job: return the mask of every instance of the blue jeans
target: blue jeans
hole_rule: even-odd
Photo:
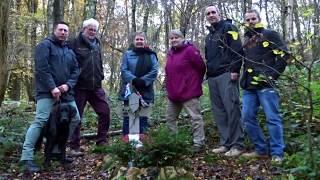
[[[23,146],[21,158],[22,162],[24,160],[33,160],[34,156],[34,147],[41,133],[41,131],[47,120],[48,120],[53,104],[56,101],[50,98],[45,98],[37,101],[36,110],[36,114],[35,119],[30,126],[26,134],[25,139]],[[80,120],[80,116],[78,110],[76,116],[72,118],[71,122],[69,127],[70,129],[69,135],[71,136],[76,126],[79,124]],[[69,104],[77,109],[77,107],[75,101],[72,101],[67,104]]]
[[[269,133],[270,140],[270,152],[271,156],[278,156],[283,157],[283,152],[285,147],[284,143],[283,134],[283,129],[282,118],[279,112],[279,96],[276,90],[272,88],[267,88],[259,90],[244,90],[243,95],[243,101],[242,116],[245,130],[249,137],[252,142],[254,143],[256,152],[261,155],[265,155],[268,154],[268,145],[265,138],[257,119],[257,114],[259,106],[261,105],[265,113],[267,121],[266,122]]]

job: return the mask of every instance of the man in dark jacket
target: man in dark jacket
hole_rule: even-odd
[[[241,69],[243,51],[237,28],[228,20],[223,20],[220,15],[219,9],[214,6],[208,6],[205,11],[207,20],[211,26],[208,27],[209,33],[206,38],[205,45],[205,57],[207,61],[207,75],[211,101],[214,118],[216,122],[220,136],[220,146],[217,148],[212,150],[213,153],[225,153],[226,156],[237,156],[242,153],[243,141],[243,134],[240,117],[239,94],[239,87],[238,82],[240,67]]]
[[[104,79],[103,68],[102,55],[101,50],[100,43],[96,36],[97,34],[99,24],[96,20],[91,18],[83,22],[83,29],[77,37],[71,41],[70,46],[74,51],[81,70],[81,73],[75,88],[76,96],[76,103],[79,110],[80,116],[82,117],[86,103],[89,102],[92,107],[98,116],[98,126],[96,144],[99,145],[105,145],[107,141],[107,133],[109,128],[110,120],[110,111],[105,92],[102,86],[102,80]],[[70,146],[72,150],[70,154],[77,156],[84,154],[80,150],[80,123],[74,133],[71,139]]]
[[[58,22],[54,24],[53,35],[48,37],[38,44],[35,50],[35,72],[36,98],[37,102],[35,119],[30,126],[26,134],[22,152],[21,159],[24,163],[26,170],[30,172],[36,172],[41,169],[33,162],[35,144],[39,137],[42,129],[49,117],[51,109],[56,101],[63,101],[67,102],[76,109],[76,104],[74,100],[74,93],[73,89],[79,76],[79,70],[75,55],[73,51],[69,49],[65,42],[68,36],[68,25],[64,22]],[[72,133],[74,129],[80,122],[80,118],[78,110],[76,116],[72,118],[70,125],[70,132]]]
[[[245,33],[245,39],[244,46],[245,58],[242,78],[241,79],[241,86],[244,90],[243,95],[243,104],[242,113],[245,129],[250,139],[255,145],[255,151],[251,153],[244,153],[245,156],[260,156],[267,155],[269,151],[274,161],[281,162],[283,158],[283,153],[284,147],[282,119],[279,112],[279,96],[275,88],[275,82],[280,75],[285,70],[286,64],[286,60],[290,56],[286,53],[287,48],[277,32],[272,30],[264,29],[260,22],[261,20],[259,13],[255,10],[250,10],[245,15],[245,20],[248,26],[248,27]],[[270,151],[256,117],[259,106],[260,104],[262,106],[266,116],[270,139]]]

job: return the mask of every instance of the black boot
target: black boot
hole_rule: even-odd
[[[25,170],[31,173],[35,173],[40,171],[40,167],[36,164],[35,164],[33,160],[25,160],[24,162]]]
[[[52,160],[57,161],[61,161],[62,159],[62,154],[60,153],[52,153]],[[74,160],[70,157],[66,156],[65,161],[63,162],[68,163],[72,163],[73,161]]]

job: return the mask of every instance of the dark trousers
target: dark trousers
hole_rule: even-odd
[[[238,81],[231,80],[231,74],[228,72],[223,74],[216,77],[212,77],[208,78],[208,82],[213,114],[220,136],[220,145],[229,148],[235,147],[238,148],[243,148],[243,130],[241,120],[240,106],[239,93]]]
[[[92,90],[83,90],[75,89],[75,98],[81,119],[87,102],[90,104],[98,116],[97,137],[96,142],[97,144],[101,144],[106,143],[107,139],[107,133],[109,128],[110,122],[110,111],[108,103],[106,99],[105,90],[104,92],[103,88],[98,88],[100,89]],[[79,149],[80,147],[80,136],[81,122],[76,128],[71,138],[70,147],[73,149]]]

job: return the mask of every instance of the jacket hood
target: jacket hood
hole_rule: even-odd
[[[248,37],[253,37],[251,36],[255,35],[259,33],[263,33],[262,32],[264,29],[264,27],[257,27],[255,28],[247,27],[244,35]]]
[[[192,42],[185,40],[184,40],[180,46],[176,47],[171,47],[169,53],[172,53],[177,52],[183,49],[184,49],[189,46],[194,46],[192,43]]]
[[[221,20],[218,22],[214,23],[209,26],[206,26],[206,27],[210,32],[211,33],[215,31],[215,29],[218,29],[222,27],[224,23],[228,23],[232,24],[232,20],[231,19],[227,19],[225,20]]]
[[[64,46],[68,43],[66,41],[62,42],[59,40],[57,38],[53,33],[52,35],[47,37],[48,38],[44,38],[50,41],[55,44],[62,46]]]

